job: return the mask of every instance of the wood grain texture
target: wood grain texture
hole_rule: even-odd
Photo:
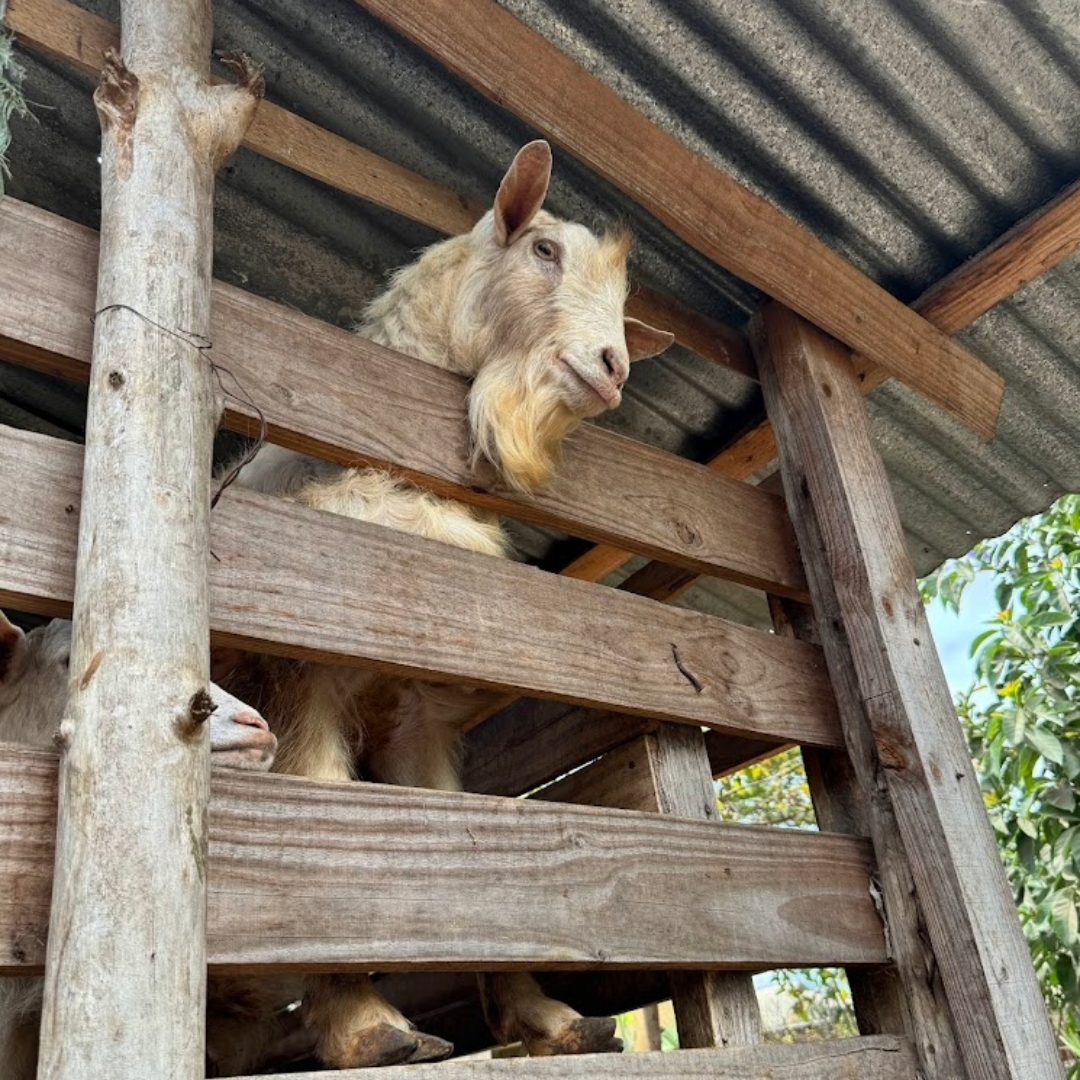
[[[210,85],[211,10],[203,0],[122,0],[123,56],[111,53],[94,98],[101,129],[101,241],[97,275],[87,275],[88,311],[95,313],[87,412],[68,699],[61,728],[56,853],[37,1076],[44,1080],[67,1080],[106,1075],[122,1080],[168,1075],[183,1080],[204,1077],[207,774],[209,740],[203,725],[191,722],[192,701],[209,686],[207,571],[213,442],[218,419],[211,369],[194,343],[209,332],[215,171],[236,150],[262,93],[262,78],[242,67],[238,85]],[[163,329],[181,326],[188,338]]]
[[[869,845],[854,838],[688,821],[658,815],[377,785],[319,783],[291,777],[214,770],[211,782],[207,959],[214,969],[447,970],[629,968],[762,968],[795,964],[880,963],[884,956],[882,928],[868,893]],[[55,756],[9,745],[0,752],[0,844],[5,873],[0,882],[0,972],[26,971],[42,961],[47,885],[42,876],[51,865],[51,810],[55,797]]]
[[[863,275],[855,267],[761,197],[755,195],[646,118],[604,84],[492,0],[357,0],[360,5],[420,47],[480,92],[557,143],[639,203],[687,243],[734,274],[780,300],[936,402],[985,439],[993,436],[1004,390],[1003,380],[997,373]]]
[[[843,706],[842,717],[851,759],[867,792],[883,783],[907,860],[951,1013],[962,1059],[968,1076],[1060,1080],[1062,1067],[967,748],[933,644],[898,517],[846,351],[793,314],[771,304],[760,318],[754,342],[769,414],[779,436],[784,484],[799,532],[818,617],[818,629]]]
[[[886,1037],[782,1045],[777,1043],[717,1050],[689,1050],[672,1053],[637,1053],[549,1058],[514,1058],[501,1060],[449,1062],[437,1065],[412,1065],[381,1070],[388,1080],[479,1080],[486,1077],[534,1080],[621,1080],[635,1076],[655,1080],[863,1080],[915,1080],[916,1074],[908,1047],[902,1040]],[[343,1080],[367,1080],[366,1073],[346,1070],[335,1075]],[[319,1080],[325,1073],[290,1073],[291,1080]]]
[[[903,847],[884,779],[875,759],[873,741],[865,719],[854,670],[850,663],[834,673],[834,681],[850,719],[848,745],[858,764],[843,750],[801,749],[818,827],[823,830],[873,838],[877,868],[875,875],[887,927],[891,964],[885,968],[850,970],[847,975],[861,1035],[891,1034],[908,1036],[925,1080],[949,1080],[965,1076],[949,1008],[913,882],[907,853]],[[771,596],[769,602],[775,633],[817,643],[819,638],[812,609]],[[806,536],[817,535],[812,519],[805,523]],[[823,618],[838,618],[833,608],[824,607]]]
[[[561,472],[542,495],[518,495],[499,485],[490,469],[482,476],[470,469],[466,405],[467,383],[459,377],[218,282],[214,287],[211,333],[214,360],[233,375],[266,417],[271,441],[340,463],[385,465],[421,485],[475,505],[600,540],[613,538],[637,551],[789,595],[805,595],[805,581],[781,498],[720,477],[699,465],[586,424],[566,444]],[[8,298],[0,312],[0,339],[15,342],[14,357],[50,372],[86,377],[89,356],[96,244],[93,232],[8,198],[0,206],[0,241],[6,253],[0,276],[0,291]],[[252,435],[257,430],[254,410],[237,407],[227,414],[228,425]]]
[[[659,812],[657,790],[646,736],[638,738],[531,794],[531,798],[547,801],[647,812]]]
[[[761,1042],[761,1016],[752,977],[743,972],[673,972],[670,978],[672,997],[681,1047],[686,1049],[748,1045]],[[662,813],[716,823],[719,817],[708,754],[702,731],[696,728],[661,725],[656,732],[646,735],[644,739],[649,756],[657,803]]]
[[[222,644],[341,664],[364,662],[401,674],[516,690],[619,711],[815,745],[834,745],[840,740],[835,707],[820,650],[694,612],[559,577],[528,566],[476,554],[233,487],[226,492],[211,519],[211,627]],[[81,455],[78,446],[0,427],[0,481],[6,496],[0,511],[0,602],[24,610],[61,611],[69,600]]]
[[[556,702],[521,699],[468,734],[465,741],[464,789],[480,793],[516,796],[529,792],[656,729],[656,720],[599,710],[577,708]],[[705,740],[713,776],[719,777],[786,749],[786,745],[777,741],[739,737],[726,732],[707,731]]]
[[[924,292],[911,307],[944,333],[957,334],[980,317],[1030,283],[1080,251],[1080,185],[1073,185],[1045,206],[1024,219],[989,246]],[[775,435],[767,419],[715,456],[708,466],[729,478],[751,482],[771,469],[778,457]],[[632,554],[603,544],[583,554],[566,572],[583,580],[599,581],[625,564]],[[665,590],[671,600],[678,597],[698,580],[677,568],[657,564],[643,568],[641,572],[653,587],[653,596]],[[859,390],[865,397],[891,378],[889,373],[862,356],[853,357]]]
[[[945,332],[956,335],[990,310],[1014,295],[1029,283],[1055,268],[1080,250],[1080,184],[1073,184],[1048,203],[1020,221],[992,244],[919,297],[913,306],[922,316]]]
[[[485,210],[449,189],[377,155],[266,100],[260,106],[242,144],[250,150],[341,191],[373,203],[448,235],[468,231]],[[85,71],[95,73],[100,69],[105,49],[118,47],[119,37],[116,26],[64,0],[10,0],[4,22],[23,45],[70,62]],[[711,361],[756,379],[756,372],[744,338],[737,331],[652,290],[638,288],[628,302],[628,314],[672,331],[679,343]]]

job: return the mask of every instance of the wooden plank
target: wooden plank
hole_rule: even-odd
[[[447,188],[379,156],[272,103],[263,100],[242,145],[248,149],[346,193],[374,203],[447,235],[468,231],[487,208],[474,204]],[[107,47],[118,48],[119,37],[116,26],[64,0],[10,0],[4,22],[23,45],[62,59],[96,75]],[[684,307],[674,299],[640,287],[628,301],[628,314],[672,331],[680,343],[712,361],[756,379],[754,365],[744,338],[730,327]]]
[[[734,274],[779,299],[934,401],[985,439],[993,436],[1005,386],[998,374],[870,280],[812,234],[668,134],[493,0],[357,0],[360,5],[438,60],[467,83],[557,143],[643,206],[687,243]]]
[[[946,333],[956,334],[1030,283],[1080,251],[1080,186],[1079,182],[1068,187],[1048,203],[1020,221],[989,246],[919,297],[913,306],[925,318]]]
[[[872,739],[865,721],[854,671],[850,666],[836,674],[837,692],[852,717],[852,728],[860,737],[847,740],[858,766],[845,751],[801,749],[819,829],[873,838],[878,869],[875,876],[888,930],[891,965],[876,969],[851,969],[847,975],[861,1035],[891,1034],[908,1036],[925,1080],[949,1080],[965,1076],[948,1004],[927,935],[908,860],[874,755]],[[770,609],[776,634],[819,642],[812,609],[770,596]],[[807,525],[808,537],[815,528],[812,520]]]
[[[654,1080],[841,1080],[915,1080],[916,1074],[909,1050],[903,1040],[886,1037],[786,1044],[774,1043],[720,1050],[689,1050],[672,1053],[636,1053],[548,1058],[513,1058],[498,1060],[456,1061],[434,1065],[408,1065],[381,1070],[388,1080],[477,1080],[488,1077],[526,1078],[530,1080],[619,1080],[638,1076]],[[366,1075],[358,1070],[335,1073],[342,1080],[366,1080]],[[319,1080],[325,1073],[289,1073],[290,1080]]]
[[[561,474],[545,492],[530,496],[512,492],[470,469],[464,379],[218,282],[213,292],[212,357],[236,378],[265,416],[271,441],[345,464],[372,464],[390,467],[415,482],[468,503],[601,540],[617,536],[620,544],[701,570],[797,596],[805,594],[805,581],[781,498],[722,478],[704,467],[586,424],[566,444]],[[6,254],[0,272],[0,340],[15,344],[11,356],[50,372],[86,378],[92,329],[95,236],[91,231],[8,198],[0,206],[0,241]],[[251,434],[257,429],[253,409],[234,406],[226,415],[229,426]]]
[[[925,291],[911,307],[944,333],[957,334],[1029,283],[1080,251],[1080,184],[1070,186],[1056,198],[1027,217],[978,254]],[[711,460],[709,466],[728,478],[751,482],[771,469],[778,456],[775,436],[768,419],[740,437]],[[584,554],[564,572],[583,580],[599,581],[625,564],[633,555],[608,545],[599,545]],[[661,564],[640,570],[656,599],[662,591],[674,600],[696,582],[697,578]],[[863,357],[853,358],[860,392],[868,396],[892,376]]]
[[[880,963],[884,956],[882,928],[868,893],[869,845],[854,838],[688,821],[657,815],[360,783],[345,785],[215,770],[211,779],[208,933],[208,963],[222,971],[312,968],[327,970],[481,970],[617,968],[761,968],[798,963]],[[56,787],[55,755],[8,745],[0,754],[0,973],[26,972],[42,963]]]
[[[761,1016],[751,976],[743,972],[672,972],[671,979],[672,996],[681,1047],[686,1049],[748,1045],[761,1042]],[[708,754],[701,729],[663,725],[656,732],[645,736],[659,809],[662,813],[717,823],[719,818]]]
[[[532,794],[533,799],[579,805],[599,806],[644,812],[659,812],[659,806],[648,737],[639,737]]]
[[[222,644],[336,663],[365,662],[399,674],[505,688],[643,715],[814,745],[835,745],[839,740],[836,711],[820,650],[697,613],[549,574],[534,568],[469,552],[233,487],[226,492],[211,519],[211,626]],[[0,427],[0,484],[5,492],[0,533],[0,601],[18,609],[58,611],[70,600],[81,448],[46,437]]]
[[[784,484],[806,558],[822,642],[837,686],[853,673],[851,692],[841,691],[842,719],[854,767],[864,769],[864,790],[882,777],[947,996],[962,1057],[969,1077],[1061,1080],[1062,1066],[971,761],[932,640],[897,514],[846,351],[790,312],[770,304],[759,320],[754,345],[770,416],[779,436]],[[875,773],[865,766],[866,752],[874,756]],[[848,707],[853,696],[861,710]]]
[[[656,729],[657,722],[648,718],[566,706],[557,702],[522,699],[470,732],[466,738],[464,788],[472,792],[513,796],[526,794]],[[704,735],[714,778],[722,776],[786,749],[788,745],[774,740],[743,738],[725,732],[709,731]]]

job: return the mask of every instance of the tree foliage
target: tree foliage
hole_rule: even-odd
[[[1074,1058],[1080,1057],[1080,813],[1076,792],[1080,781],[1080,496],[1066,496],[1044,514],[1020,522],[1004,536],[978,544],[967,557],[949,562],[923,582],[923,598],[957,610],[965,591],[980,574],[993,575],[997,616],[970,645],[979,681],[959,697],[958,705],[1039,979],[1062,1043]]]

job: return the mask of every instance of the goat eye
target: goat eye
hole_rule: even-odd
[[[559,250],[556,244],[549,240],[537,240],[533,246],[533,250],[537,257],[545,261],[557,261],[559,254]]]

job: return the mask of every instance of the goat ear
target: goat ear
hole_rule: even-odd
[[[5,681],[13,669],[16,656],[23,646],[25,639],[25,634],[21,629],[10,622],[1,610],[0,613],[0,685]]]
[[[667,349],[674,342],[674,335],[670,332],[659,330],[637,319],[626,317],[623,322],[629,358],[631,362],[657,355]]]
[[[549,144],[542,139],[527,144],[519,150],[501,182],[494,202],[494,223],[497,238],[502,245],[509,245],[528,226],[542,206],[548,190],[552,167],[552,156]]]

